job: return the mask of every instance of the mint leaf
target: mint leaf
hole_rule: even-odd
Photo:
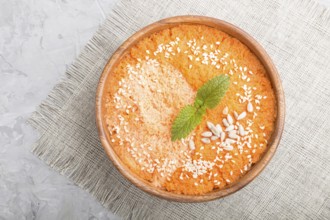
[[[206,106],[206,107],[211,109],[216,107],[225,94],[229,86],[229,77],[224,75],[219,75],[206,82],[202,87],[198,89],[197,95],[196,98],[196,102],[200,99],[203,103],[202,105]]]
[[[198,109],[195,106],[191,105],[187,105],[181,110],[175,119],[172,126],[171,133],[171,137],[172,141],[173,141],[186,137],[197,125],[201,123],[203,115],[205,112],[205,108],[203,112],[202,108]]]
[[[197,125],[201,123],[203,116],[206,112],[206,109],[209,108],[211,109],[217,106],[226,92],[229,86],[229,77],[223,75],[219,75],[206,82],[197,92],[197,95],[194,104],[185,106],[179,113],[175,119],[172,125],[171,132],[171,137],[172,141],[179,140],[177,139],[185,138],[191,131],[195,129]]]
[[[197,108],[199,108],[203,106],[203,101],[202,100],[196,99],[194,103],[194,106]]]

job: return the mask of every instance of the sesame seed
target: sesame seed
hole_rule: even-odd
[[[195,150],[195,144],[193,140],[189,140],[189,144],[190,150]]]
[[[234,112],[234,115],[236,119],[238,118],[238,114],[235,110]]]
[[[253,106],[251,102],[249,102],[247,106],[247,111],[249,112],[253,112]]]
[[[227,115],[228,113],[228,107],[226,106],[223,110],[223,114]]]
[[[223,147],[224,149],[224,150],[228,151],[232,151],[233,150],[233,146],[229,145]],[[228,140],[227,138],[226,140]]]

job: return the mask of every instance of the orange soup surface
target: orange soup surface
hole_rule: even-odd
[[[238,181],[260,158],[267,148],[267,143],[272,134],[276,117],[276,102],[273,90],[264,67],[255,55],[243,44],[238,40],[219,30],[201,25],[181,25],[160,31],[139,41],[120,62],[111,76],[111,81],[107,86],[105,119],[111,139],[111,145],[117,154],[130,170],[157,187],[180,194],[195,195],[205,194],[215,189],[223,188]],[[184,139],[177,141],[171,141],[171,129],[173,121],[183,107],[194,102],[197,90],[206,82],[216,76],[222,74],[228,75],[230,79],[230,85],[224,97],[216,108],[207,111],[201,123]],[[215,127],[218,132],[213,133]]]

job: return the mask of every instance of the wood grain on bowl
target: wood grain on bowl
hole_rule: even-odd
[[[197,16],[179,16],[165,19],[152,24],[144,28],[136,33],[121,45],[113,55],[104,69],[99,82],[96,98],[96,116],[99,135],[103,146],[107,154],[113,163],[122,174],[129,180],[138,187],[143,190],[154,195],[167,199],[183,202],[200,202],[220,198],[230,194],[240,189],[253,180],[264,168],[274,154],[280,140],[283,129],[284,123],[285,108],[283,91],[279,77],[276,69],[270,58],[265,51],[255,40],[242,30],[226,22],[213,18]],[[217,29],[228,34],[237,39],[249,48],[262,64],[265,69],[275,94],[277,114],[272,135],[268,142],[267,148],[258,162],[253,165],[249,172],[244,175],[237,181],[223,188],[219,189],[200,195],[186,195],[173,193],[154,186],[149,182],[132,172],[118,156],[115,151],[111,146],[111,140],[105,119],[106,107],[105,109],[107,87],[111,79],[111,74],[115,69],[124,56],[130,52],[131,48],[144,38],[149,36],[156,32],[177,26],[183,24],[188,24],[203,25]]]

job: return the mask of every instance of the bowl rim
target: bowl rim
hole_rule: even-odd
[[[106,64],[100,77],[96,93],[96,123],[99,136],[103,147],[107,155],[115,166],[123,176],[140,189],[148,193],[164,199],[180,202],[206,202],[224,197],[236,192],[248,184],[259,175],[269,162],[273,156],[279,144],[284,127],[285,117],[285,102],[284,93],[280,78],[277,70],[271,59],[263,47],[251,36],[241,29],[225,21],[216,18],[203,16],[191,15],[183,15],[181,16],[169,17],[158,21],[144,27],[129,37],[113,54]],[[108,137],[102,112],[104,97],[105,83],[110,74],[109,73],[111,69],[116,67],[116,65],[124,54],[141,39],[155,32],[181,24],[191,24],[204,25],[215,28],[226,33],[239,40],[249,48],[258,58],[265,68],[273,88],[276,97],[277,105],[277,115],[273,133],[268,143],[267,148],[260,160],[252,166],[250,170],[237,181],[230,185],[222,189],[214,190],[208,193],[201,195],[188,195],[178,194],[154,187],[147,181],[139,177],[130,170],[120,159],[112,148]]]

